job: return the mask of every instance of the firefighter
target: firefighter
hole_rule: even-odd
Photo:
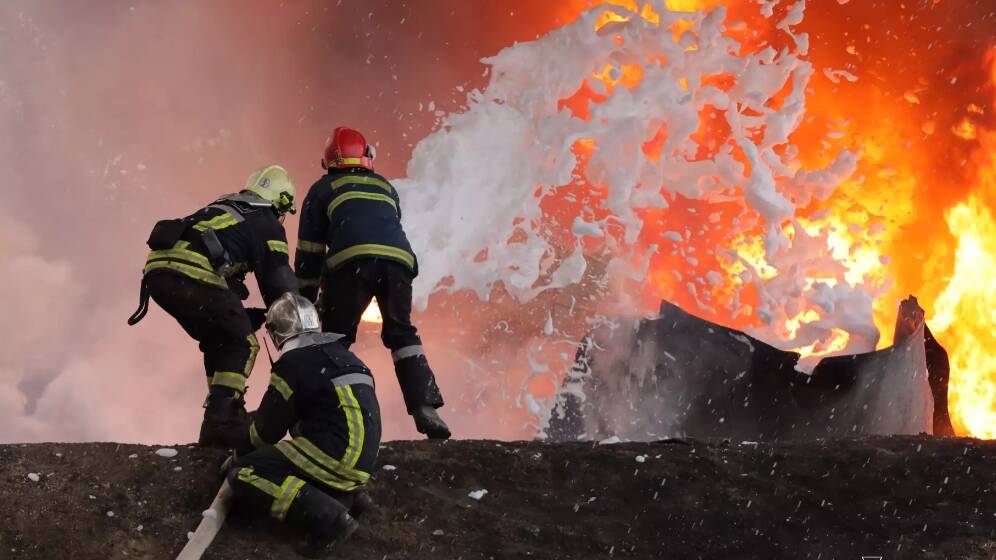
[[[297,290],[296,279],[290,266],[288,246],[282,222],[286,212],[294,213],[295,188],[285,169],[275,164],[255,171],[239,193],[226,195],[186,218],[159,221],[147,241],[151,249],[144,269],[140,307],[128,322],[133,325],[145,316],[150,296],[159,306],[176,319],[184,330],[197,341],[203,354],[209,393],[204,405],[205,410],[198,441],[203,446],[230,448],[240,441],[248,426],[243,396],[259,347],[254,333],[262,323],[265,311],[261,309],[246,310],[241,303],[250,295],[244,281],[247,272],[254,272],[264,302],[269,304],[286,292]]]
[[[303,529],[307,535],[303,553],[310,556],[321,556],[350,535],[358,526],[356,519],[372,504],[364,490],[377,457],[381,434],[380,413],[371,372],[358,358],[337,341],[343,335],[321,332],[318,312],[310,301],[297,294],[288,293],[280,297],[266,314],[266,329],[281,354],[274,364],[269,387],[253,417],[247,439],[240,445],[227,473],[237,506],[263,513]],[[281,441],[289,429],[293,439]]]
[[[417,261],[402,226],[400,201],[397,191],[387,180],[373,171],[374,150],[358,131],[338,126],[327,140],[322,165],[328,172],[310,188],[303,204],[295,262],[295,270],[303,296],[317,302],[324,331],[345,334],[342,342],[347,348],[354,342],[361,315],[375,297],[383,319],[381,338],[385,346],[391,350],[396,373],[409,414],[413,416],[417,430],[432,439],[447,439],[451,432],[435,410],[444,404],[416,328],[411,322],[412,282],[418,271]]]

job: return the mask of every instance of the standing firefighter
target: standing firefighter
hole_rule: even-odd
[[[371,373],[357,357],[337,342],[342,335],[320,332],[319,314],[311,302],[296,294],[285,294],[270,307],[266,317],[266,330],[282,354],[273,366],[270,384],[249,430],[249,440],[243,442],[228,476],[238,506],[254,510],[303,529],[308,537],[303,554],[319,557],[350,535],[358,525],[354,518],[371,504],[364,490],[377,457],[381,433],[380,414]],[[289,429],[293,439],[280,441]]]
[[[144,270],[141,305],[128,322],[135,325],[146,314],[149,296],[178,322],[189,335],[200,343],[209,389],[198,443],[206,446],[231,447],[241,440],[248,425],[243,396],[259,347],[254,332],[263,321],[263,310],[246,310],[241,303],[249,294],[244,282],[246,273],[254,271],[264,301],[269,304],[285,293],[298,288],[289,261],[289,253],[282,221],[287,212],[294,213],[295,188],[285,169],[277,165],[271,165],[254,172],[241,192],[225,196],[186,218],[159,221],[147,241],[151,249]]]
[[[401,224],[401,209],[398,193],[388,181],[373,171],[374,150],[358,131],[339,126],[327,140],[322,165],[328,172],[312,186],[303,204],[295,266],[302,294],[318,304],[324,331],[345,334],[342,342],[347,348],[354,342],[361,315],[375,297],[383,317],[382,342],[390,349],[408,413],[413,416],[418,431],[433,439],[447,439],[451,433],[436,411],[443,401],[416,329],[411,322],[412,282],[417,272],[417,261]]]

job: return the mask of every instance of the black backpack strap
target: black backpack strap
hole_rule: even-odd
[[[130,316],[127,322],[129,326],[133,326],[142,320],[146,315],[148,311],[150,297],[146,279],[143,277],[140,287],[140,301],[138,309]]]

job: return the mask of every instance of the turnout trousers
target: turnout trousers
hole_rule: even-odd
[[[297,498],[305,488],[317,490],[342,504],[346,510],[352,508],[355,495],[365,488],[377,458],[381,436],[380,410],[373,387],[368,385],[347,385],[348,390],[342,393],[340,406],[329,422],[322,423],[322,428],[329,431],[321,436],[321,448],[308,436],[292,433],[293,439],[279,442],[275,445],[265,445],[239,458],[227,476],[239,506],[258,513],[264,513],[279,521],[292,521],[309,518],[309,511],[299,511],[311,507],[314,501],[302,501],[299,505]]]
[[[151,297],[160,307],[177,320],[186,333],[198,342],[204,358],[204,365],[209,387],[214,392],[222,388],[230,390],[237,398],[245,392],[247,380],[251,372],[259,347],[248,316],[238,296],[230,290],[205,285],[180,273],[166,269],[149,272],[145,279]]]
[[[411,322],[413,273],[402,264],[389,259],[368,258],[350,261],[325,274],[317,307],[321,316],[323,331],[345,335],[340,342],[348,348],[355,340],[362,314],[375,297],[383,319],[381,337],[383,344],[391,350],[396,374],[409,414],[422,406],[441,407],[444,403],[433,373],[429,365],[416,328]]]

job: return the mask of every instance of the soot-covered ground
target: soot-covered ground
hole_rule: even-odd
[[[996,559],[996,442],[919,436],[870,438],[786,444],[689,441],[611,444],[471,441],[429,442],[387,442],[370,488],[377,507],[335,557],[355,559],[608,558],[798,559],[923,558]],[[153,446],[99,444],[0,445],[0,558],[54,559],[175,558],[218,489],[217,469],[224,453],[181,445],[175,458],[160,457]],[[294,532],[234,515],[204,557],[213,559],[294,558]],[[468,496],[478,490],[488,490],[479,501]]]

